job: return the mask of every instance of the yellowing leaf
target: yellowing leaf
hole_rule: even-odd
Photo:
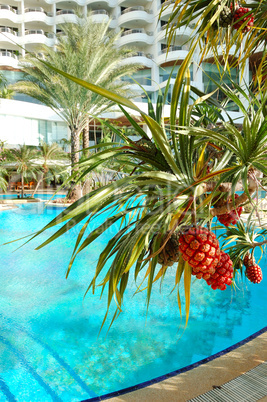
[[[186,319],[185,328],[186,328],[188,321],[189,317],[190,303],[190,295],[191,279],[191,275],[192,271],[190,266],[187,261],[186,263],[185,261],[184,272],[184,282],[185,300]]]
[[[196,177],[198,177],[203,168],[205,160],[204,159],[205,151],[206,147],[206,143],[202,150],[198,160],[197,162],[196,173]]]

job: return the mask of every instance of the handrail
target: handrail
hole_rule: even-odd
[[[40,29],[35,29],[37,30],[30,29],[32,30],[25,30],[25,35],[39,34],[44,35],[45,33],[44,31]]]
[[[145,57],[151,59],[153,58],[153,55],[151,54],[146,54],[145,52],[139,51],[137,52],[136,52],[131,56],[134,57]]]
[[[18,56],[11,51],[6,50],[4,51],[0,51],[0,56],[4,56],[11,57],[15,59],[18,59]]]
[[[102,14],[108,15],[108,13],[105,9],[102,9],[98,10],[94,10],[90,13],[93,15]]]
[[[75,11],[72,9],[62,9],[64,10],[60,10],[56,12],[56,15],[73,14],[75,14]]]
[[[40,12],[45,13],[44,9],[41,7],[27,7],[29,8],[25,8],[24,11],[25,13],[30,12]]]
[[[122,36],[124,36],[135,33],[146,33],[144,29],[129,29],[127,30],[123,32],[122,31]]]
[[[0,32],[4,32],[13,34],[13,35],[17,36],[17,32],[12,29],[11,28],[2,26],[1,28],[0,26]]]
[[[12,11],[12,12],[17,13],[17,10],[12,7],[8,5],[0,4],[0,9]]]
[[[161,54],[162,54],[173,51],[186,50],[182,48],[184,47],[182,46],[170,46],[169,48],[167,47],[161,50]]]
[[[134,7],[129,7],[123,10],[121,14],[123,14],[134,11],[145,11],[144,7],[142,6],[132,6]]]

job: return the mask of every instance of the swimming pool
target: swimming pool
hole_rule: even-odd
[[[146,316],[145,296],[141,293],[125,301],[124,311],[106,336],[107,327],[98,335],[104,314],[106,300],[88,294],[83,301],[83,296],[95,267],[97,258],[108,238],[103,236],[77,258],[67,281],[63,278],[75,243],[77,233],[70,233],[39,251],[33,251],[47,236],[43,236],[12,253],[16,247],[14,243],[1,247],[0,296],[0,316],[1,320],[0,341],[1,366],[0,371],[0,400],[16,400],[20,402],[79,401],[138,384],[198,361],[238,342],[266,326],[267,284],[265,269],[263,282],[259,285],[238,282],[238,290],[215,291],[198,279],[192,284],[193,288],[189,324],[184,334],[180,321],[175,292],[171,293],[174,281],[175,270],[170,267],[161,293],[154,291],[148,315]],[[40,215],[40,205],[32,204],[1,213],[0,243],[37,231],[58,214],[58,208],[48,208]],[[260,264],[264,269],[267,261],[263,258]]]
[[[42,193],[38,193],[34,195],[34,198],[40,198],[44,200],[48,200],[53,196],[53,200],[54,199],[61,198],[65,198],[66,196],[67,195],[57,194],[53,195],[53,194]],[[17,198],[17,194],[0,194],[0,199],[12,199]]]

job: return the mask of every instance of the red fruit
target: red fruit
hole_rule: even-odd
[[[250,253],[247,253],[244,258],[243,260],[243,264],[247,267],[250,266],[255,265],[255,259],[253,258],[252,257]]]
[[[246,271],[245,273],[248,279],[253,283],[259,283],[261,282],[263,277],[261,268],[256,264],[254,264],[252,265],[247,267]]]
[[[220,223],[221,223],[227,227],[231,224],[235,225],[237,222],[242,212],[243,208],[240,206],[233,210],[232,210],[228,213],[222,214],[217,217]],[[236,193],[235,195],[235,199],[237,199],[239,197]]]
[[[238,29],[243,25],[246,20],[247,22],[248,23],[244,26],[242,31],[244,32],[248,32],[250,30],[254,23],[254,18],[250,9],[245,7],[240,7],[236,9],[234,15],[234,21],[233,27],[234,29]]]
[[[181,253],[184,260],[187,261],[192,268],[192,274],[197,276],[198,279],[203,278],[207,279],[215,272],[215,268],[218,263],[220,259],[220,254],[219,243],[214,234],[207,229],[203,227],[191,227],[184,232],[179,238],[179,250]]]
[[[220,253],[220,260],[216,267],[215,273],[208,278],[206,281],[208,285],[211,285],[212,289],[217,290],[215,289],[225,290],[227,285],[231,286],[230,285],[232,284],[233,272],[233,264],[228,254],[222,251]]]

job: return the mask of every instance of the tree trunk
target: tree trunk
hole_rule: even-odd
[[[84,195],[88,194],[91,190],[91,180],[88,176],[88,178],[86,178],[86,180],[82,188],[82,195]]]
[[[95,121],[94,124],[94,137],[95,145],[97,145],[97,139],[96,130]],[[95,151],[96,152],[97,152],[96,148]]]
[[[34,197],[34,195],[35,195],[38,188],[39,188],[40,184],[42,181],[44,177],[44,173],[42,173],[40,178],[37,183],[35,188],[32,194],[32,197]]]
[[[73,129],[71,133],[71,175],[75,174],[79,169],[80,168],[76,165],[79,161],[79,153],[80,147],[79,136],[80,132],[76,129]],[[67,195],[67,199],[73,201],[77,201],[81,196],[81,187],[80,183],[75,183],[74,179],[71,184],[71,188],[68,193]]]
[[[83,131],[83,152],[85,157],[88,157],[89,153],[89,151],[85,149],[89,148],[90,145],[89,140],[89,119],[87,119],[86,125]]]
[[[21,176],[21,186],[22,184],[21,193],[21,198],[25,197],[24,196],[24,177],[22,173]]]

